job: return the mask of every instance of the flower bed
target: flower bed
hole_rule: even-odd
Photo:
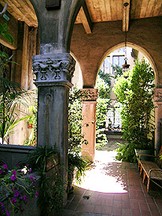
[[[22,167],[19,166],[14,169],[10,170],[8,169],[8,165],[4,163],[1,163],[0,166],[0,215],[3,216],[13,216],[21,211],[21,214],[24,210],[25,206],[31,198],[35,198],[38,196],[37,187],[36,182],[37,184],[38,177],[34,174],[30,168],[25,165]]]

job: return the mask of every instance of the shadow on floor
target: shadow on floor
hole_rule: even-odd
[[[69,196],[67,204],[62,214],[64,216],[144,216],[158,216],[162,215],[162,191],[156,188],[152,185],[149,195],[146,191],[146,185],[143,184],[136,165],[131,163],[115,161],[115,154],[112,150],[112,152],[97,151],[96,158],[94,165],[91,170],[88,170],[85,177],[80,185],[75,184],[74,189],[74,193]]]

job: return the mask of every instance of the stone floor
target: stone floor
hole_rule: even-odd
[[[149,195],[146,191],[146,185],[143,184],[137,168],[136,164],[115,161],[115,151],[96,151],[96,157],[95,162],[92,168],[86,172],[86,174],[81,184],[75,184],[74,193],[69,196],[67,204],[63,212],[62,216],[158,216],[162,215],[162,190],[155,187],[151,184],[151,189]]]

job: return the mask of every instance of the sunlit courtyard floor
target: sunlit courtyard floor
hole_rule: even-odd
[[[63,216],[158,216],[162,215],[162,191],[154,189],[153,184],[149,195],[146,191],[146,185],[143,184],[137,168],[137,165],[129,163],[116,161],[115,158],[116,152],[112,150],[109,151],[106,150],[102,151],[96,151],[95,161],[91,169],[86,171],[86,174],[81,184],[75,184],[74,189],[74,193],[69,196],[68,201],[63,213]]]

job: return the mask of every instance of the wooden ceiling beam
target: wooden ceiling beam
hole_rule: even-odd
[[[31,9],[32,5],[30,6],[31,2],[29,5],[29,3],[27,3],[31,1],[29,1],[25,2],[27,1],[13,0],[7,0],[8,8],[7,6],[7,11],[14,17],[18,20],[23,21],[29,26],[32,26],[37,27],[38,25],[37,18],[35,14],[34,9]],[[0,0],[0,1],[3,7],[5,4],[6,0]],[[30,14],[29,12],[30,10]]]
[[[92,33],[92,29],[93,25],[88,9],[86,4],[85,1],[80,9],[79,14],[79,16],[80,18],[84,28],[87,34],[88,34]]]
[[[122,24],[122,31],[125,32],[126,30],[126,33],[129,29],[129,24],[130,10],[130,0],[123,0],[123,9]]]

